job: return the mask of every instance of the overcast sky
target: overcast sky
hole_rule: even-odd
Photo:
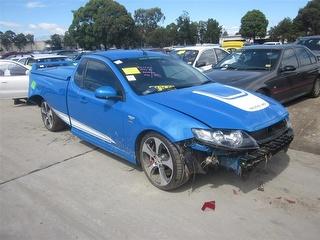
[[[297,14],[298,10],[306,5],[307,0],[118,0],[118,2],[125,6],[130,13],[139,8],[143,8],[160,7],[166,18],[162,25],[166,25],[174,21],[184,10],[189,12],[192,21],[206,20],[209,18],[214,18],[231,34],[237,32],[239,28],[241,17],[248,11],[254,9],[258,9],[264,13],[269,21],[269,28],[275,25],[285,17],[294,18]],[[0,0],[0,31],[5,31],[10,29],[18,33],[30,33],[34,34],[36,39],[45,39],[54,33],[63,34],[68,28],[72,21],[72,11],[86,4],[87,0]]]

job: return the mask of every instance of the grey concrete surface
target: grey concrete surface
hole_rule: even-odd
[[[290,149],[288,154],[280,153],[272,159],[267,167],[259,166],[245,182],[231,173],[223,170],[210,171],[208,175],[197,176],[185,186],[173,192],[166,192],[158,190],[149,183],[141,170],[135,168],[122,160],[81,141],[67,131],[52,133],[45,130],[41,123],[39,109],[34,106],[13,106],[11,101],[0,101],[0,240],[24,239],[193,239],[318,239],[320,234],[320,155]],[[216,211],[201,211],[202,203],[212,200],[216,201]],[[256,190],[263,183],[264,191]]]

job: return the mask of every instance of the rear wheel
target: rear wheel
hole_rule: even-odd
[[[319,77],[315,80],[313,88],[310,94],[310,96],[314,98],[319,97],[320,93],[320,77]]]
[[[152,184],[158,188],[165,190],[171,190],[177,188],[187,181],[187,177],[184,170],[185,164],[178,151],[177,147],[172,144],[169,140],[159,134],[155,133],[147,133],[142,139],[140,144],[139,153],[139,159],[142,167],[147,177]]]
[[[53,132],[61,130],[65,128],[65,124],[54,112],[46,101],[43,101],[41,104],[41,112],[42,120],[45,126],[48,130]]]

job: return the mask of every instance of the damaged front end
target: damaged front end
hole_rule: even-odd
[[[182,149],[186,164],[190,173],[205,173],[207,168],[210,166],[221,166],[231,170],[241,176],[253,169],[255,166],[261,162],[267,162],[271,157],[273,155],[282,150],[286,151],[288,148],[294,137],[293,131],[289,120],[285,119],[266,128],[252,132],[247,132],[236,130],[202,130],[196,129],[194,132],[195,138],[179,143],[181,149]]]

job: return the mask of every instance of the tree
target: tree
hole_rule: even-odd
[[[51,45],[51,49],[54,50],[58,50],[62,49],[62,38],[61,36],[57,34],[54,34],[50,36],[50,40],[47,40],[46,43]]]
[[[91,49],[98,48],[102,45],[106,48],[114,46],[119,47],[123,46],[127,47],[134,29],[134,21],[123,5],[121,5],[115,1],[111,0],[90,0],[86,5],[73,12],[73,21],[68,31],[75,40],[81,47]]]
[[[147,41],[148,45],[155,47],[159,47],[162,48],[166,46],[170,45],[170,41],[168,37],[168,32],[166,28],[161,27],[157,28],[148,34]]]
[[[204,42],[209,43],[219,43],[219,39],[221,35],[222,31],[222,28],[216,20],[212,19],[208,19],[206,26],[206,31],[204,37]]]
[[[63,39],[63,43],[64,47],[67,47],[72,48],[76,47],[76,43],[75,40],[68,31],[66,31],[64,36]]]
[[[242,17],[241,21],[240,34],[244,37],[252,38],[253,40],[257,37],[258,37],[262,38],[266,36],[267,27],[268,25],[268,21],[265,16],[261,11],[257,10],[251,10],[253,11],[249,11]]]
[[[272,27],[271,28],[269,32],[270,38],[271,40],[276,41],[286,42],[285,41],[291,42],[295,40],[296,38],[294,27],[292,20],[289,18],[284,18],[283,20],[279,22],[276,26]]]
[[[7,51],[8,51],[14,42],[14,39],[16,35],[13,31],[9,30],[7,31],[1,35],[0,34],[1,40],[0,38],[1,42],[1,43]]]
[[[32,50],[34,43],[34,35],[30,34],[28,34],[24,37],[26,37],[27,43],[28,44],[30,44]]]
[[[227,37],[229,35],[227,31],[225,29],[222,34],[223,37]]]
[[[182,15],[180,15],[177,19],[177,37],[178,43],[185,45],[194,44],[197,42],[198,35],[197,30],[198,28],[197,23],[193,22],[191,22],[188,12],[184,11]]]
[[[137,9],[134,13],[134,21],[139,33],[140,33],[142,42],[146,42],[146,37],[149,33],[153,31],[159,27],[158,24],[159,22],[164,20],[165,18],[160,8],[156,7],[157,8],[143,9]]]
[[[168,25],[167,24],[166,29],[167,35],[168,45],[173,45],[171,46],[178,44],[178,26],[174,23],[172,23]]]
[[[300,9],[297,16],[293,21],[297,31],[302,35],[319,35],[320,33],[320,0],[310,0],[304,8]]]
[[[207,22],[203,21],[199,21],[198,24],[198,30],[197,28],[198,34],[198,39],[201,44],[205,42],[205,36],[207,29]]]
[[[27,44],[27,40],[24,34],[22,33],[20,33],[16,35],[13,40],[14,44],[19,50],[20,52]]]

